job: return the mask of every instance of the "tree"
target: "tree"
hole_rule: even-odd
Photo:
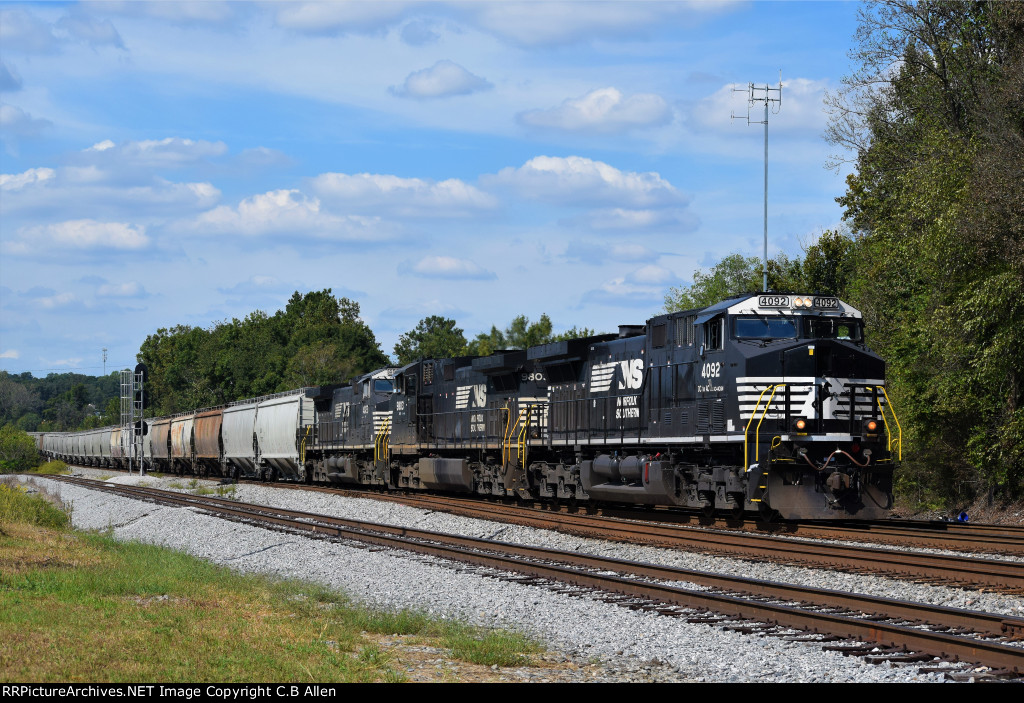
[[[806,248],[802,266],[803,287],[810,292],[848,299],[847,290],[854,272],[856,252],[856,243],[854,239],[839,230],[824,230],[817,241]]]
[[[501,349],[525,349],[532,346],[549,343],[555,339],[552,333],[553,325],[547,313],[543,313],[537,322],[531,323],[528,317],[521,315],[514,318],[503,332],[493,325],[489,333],[479,333],[467,346],[467,354],[481,356],[490,354]]]
[[[400,337],[394,348],[394,352],[400,367],[421,358],[444,358],[462,355],[465,351],[467,345],[463,330],[457,327],[455,320],[434,315],[422,319],[415,328]]]
[[[25,432],[10,425],[4,425],[0,430],[0,473],[8,473],[26,471],[37,465],[39,461],[38,451],[34,439]]]
[[[693,276],[693,282],[690,286],[672,287],[665,297],[665,311],[669,312],[706,307],[732,296],[759,291],[763,288],[763,260],[757,257],[745,257],[735,252],[727,256],[712,267],[710,271],[696,270]],[[803,287],[800,259],[791,259],[782,252],[768,261],[768,282],[770,290],[795,292]]]
[[[170,414],[293,389],[300,386],[340,383],[351,377],[389,364],[370,329],[359,317],[359,304],[346,298],[335,298],[330,289],[291,295],[284,309],[272,315],[256,310],[242,319],[216,322],[206,329],[186,326],[158,330],[144,341],[137,358],[149,367],[153,406],[156,414]]]
[[[879,351],[889,359],[889,388],[909,430],[909,445],[917,461],[905,475],[945,498],[956,498],[958,486],[983,485],[1017,496],[1024,488],[1024,418],[1021,374],[1024,367],[1024,138],[1024,6],[1020,3],[974,2],[916,2],[889,0],[864,7],[851,56],[857,65],[838,94],[829,96],[832,112],[827,136],[833,145],[848,151],[856,167],[839,202],[857,239],[856,266],[848,285],[853,302],[864,311]]]

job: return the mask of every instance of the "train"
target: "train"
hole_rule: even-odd
[[[616,332],[475,356],[424,358],[402,366],[377,369],[343,384],[305,388],[151,420],[145,437],[127,427],[39,435],[42,454],[82,465],[125,467],[134,455],[146,470],[410,491],[433,491],[511,499],[689,508],[705,512],[806,520],[884,519],[893,505],[893,475],[902,457],[902,429],[885,388],[885,362],[866,345],[862,313],[834,296],[751,292],[705,307],[654,316],[643,325],[622,325]]]

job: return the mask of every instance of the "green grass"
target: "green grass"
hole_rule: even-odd
[[[236,485],[233,484],[229,485],[219,485],[212,487],[204,487],[194,488],[191,492],[195,495],[201,496],[208,495],[212,495],[225,498],[232,499],[236,497]]]
[[[54,461],[49,461],[33,469],[30,473],[42,475],[65,475],[71,473],[66,463],[58,460],[52,460]]]
[[[486,665],[525,665],[538,646],[513,633],[484,631],[458,623],[434,620],[420,613],[376,611],[354,606],[346,596],[315,584],[242,574],[168,549],[135,543],[120,543],[107,536],[64,529],[69,514],[42,495],[30,495],[21,489],[0,483],[0,677],[1,681],[60,682],[208,681],[213,682],[406,681],[406,676],[389,649],[376,643],[374,635],[411,635],[427,644],[448,649],[454,659]]]
[[[0,481],[0,531],[4,524],[17,523],[50,528],[64,528],[70,523],[70,509],[42,490],[38,485],[31,481],[22,484],[12,479]]]

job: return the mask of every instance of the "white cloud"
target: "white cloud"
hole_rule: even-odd
[[[529,46],[564,44],[600,37],[642,36],[648,28],[654,28],[678,11],[677,3],[634,3],[524,2],[484,2],[474,4],[477,24],[493,33],[517,43]]]
[[[668,228],[680,231],[694,231],[700,223],[697,217],[679,208],[646,209],[610,208],[593,210],[583,219],[586,226],[596,230],[629,230],[663,228]]]
[[[337,216],[322,211],[319,199],[307,197],[297,190],[282,189],[252,196],[241,201],[237,207],[221,206],[202,214],[185,228],[199,234],[214,232],[258,236],[272,234],[289,234],[299,237],[311,235],[321,237],[346,240],[380,238],[379,218],[351,216]]]
[[[460,279],[472,279],[483,280],[497,278],[494,273],[484,269],[475,263],[469,260],[446,256],[427,256],[411,265],[407,262],[400,266],[400,271],[427,278]]]
[[[632,282],[641,285],[653,285],[662,286],[674,283],[678,281],[676,275],[670,270],[664,267],[653,264],[649,264],[628,274],[627,279]]]
[[[45,119],[37,118],[15,106],[2,103],[0,107],[0,128],[9,135],[20,137],[34,137],[38,135],[53,124]]]
[[[108,139],[100,142],[82,151],[82,158],[87,158],[91,163],[113,161],[120,166],[130,165],[148,167],[167,167],[187,165],[225,154],[228,149],[226,144],[221,141],[213,142],[174,137],[157,140],[125,141],[118,145]]]
[[[107,139],[97,143],[83,151],[87,152],[92,151],[100,152],[109,150],[115,148],[116,144],[112,140]]]
[[[62,293],[51,296],[35,298],[31,302],[39,308],[49,310],[57,308],[65,307],[78,301],[77,297],[71,293]]]
[[[102,46],[111,46],[123,49],[124,45],[118,32],[109,20],[100,20],[91,18],[84,12],[73,11],[60,17],[54,22],[49,22],[21,9],[0,11],[0,43],[8,49],[30,53],[49,53],[55,51],[59,46],[71,43],[83,43],[95,49]]]
[[[663,125],[671,120],[671,111],[667,102],[659,95],[648,93],[639,93],[627,97],[614,87],[596,89],[578,98],[567,99],[560,106],[544,110],[534,110],[520,113],[517,118],[522,125],[576,132],[603,133],[621,133],[632,129]]]
[[[55,177],[56,171],[49,168],[33,168],[19,174],[0,174],[0,190],[5,190],[10,191],[19,190],[28,185],[35,185],[44,183],[50,181]]]
[[[662,304],[664,296],[664,289],[660,286],[649,285],[630,280],[631,277],[622,276],[608,280],[597,289],[591,290],[583,294],[582,303],[604,306],[651,308]]]
[[[509,167],[492,176],[481,177],[484,183],[512,188],[525,197],[549,200],[560,203],[616,205],[627,208],[639,208],[685,204],[688,199],[670,183],[654,172],[643,173],[622,171],[602,162],[578,156],[562,157],[538,156],[528,161],[520,168]]]
[[[814,80],[803,78],[782,79],[782,104],[773,103],[769,105],[769,133],[780,130],[804,133],[811,131],[815,138],[825,127],[828,118],[823,104],[824,92],[830,83],[826,80]],[[689,124],[699,129],[735,134],[735,130],[740,126],[746,127],[746,118],[748,114],[748,92],[746,84],[728,84],[721,87],[714,93],[699,101],[690,113]],[[764,120],[764,102],[755,102],[749,109],[750,119],[757,122]],[[767,94],[770,99],[778,99],[778,82],[766,84],[772,90]],[[755,98],[764,98],[765,84],[755,84]],[[734,114],[738,119],[729,119]]]
[[[577,240],[569,243],[564,256],[570,260],[591,264],[605,265],[610,262],[625,263],[652,261],[659,258],[659,254],[647,247],[639,244],[627,243],[613,244],[609,247],[607,242],[597,243]]]
[[[280,4],[276,16],[276,22],[280,27],[311,34],[325,34],[351,32],[358,33],[378,33],[400,19],[410,3],[385,1],[367,2],[360,0],[336,0],[332,2],[285,2]]]
[[[48,24],[35,16],[21,9],[0,10],[0,45],[4,46],[7,51],[14,50],[32,53],[43,53],[51,51],[57,46],[57,40]]]
[[[146,247],[149,243],[144,226],[117,222],[102,222],[86,219],[22,228],[19,232],[20,241],[5,243],[8,253],[17,254],[39,254],[52,247],[69,247],[77,249],[105,249],[138,250]]]
[[[16,359],[20,358],[20,354],[17,350],[13,349],[9,349],[0,353],[0,359]]]
[[[441,98],[469,94],[489,89],[494,86],[485,79],[471,73],[461,66],[449,60],[442,60],[430,67],[410,74],[401,87],[393,86],[388,90],[396,96],[423,99]]]
[[[364,173],[352,175],[340,173],[323,173],[312,180],[313,189],[324,199],[356,211],[386,207],[389,214],[404,216],[428,216],[459,217],[478,211],[497,208],[498,202],[496,198],[458,179],[449,179],[440,182],[416,178],[403,178],[393,175]]]
[[[114,14],[132,17],[150,17],[182,25],[194,24],[225,25],[238,20],[239,15],[247,9],[242,3],[217,0],[177,0],[173,2],[139,2],[135,0],[106,0],[98,6],[103,11]]]
[[[80,12],[60,18],[54,25],[57,29],[67,34],[71,38],[87,44],[94,48],[101,46],[108,45],[118,48],[124,49],[123,41],[113,24],[108,20],[99,20],[93,19]]]
[[[120,284],[106,284],[99,287],[97,291],[97,296],[101,297],[116,298],[130,298],[145,297],[147,294],[144,288],[137,282],[133,281]]]
[[[86,166],[63,166],[56,169],[43,168],[31,169],[19,174],[0,174],[0,190],[10,193],[3,200],[3,210],[7,213],[38,210],[46,208],[64,208],[98,219],[109,217],[124,217],[127,211],[135,219],[160,212],[181,215],[182,211],[207,209],[217,205],[222,193],[209,182],[177,183],[143,173],[128,173],[113,167],[107,169],[90,165]],[[143,183],[123,182],[127,181],[143,181]]]

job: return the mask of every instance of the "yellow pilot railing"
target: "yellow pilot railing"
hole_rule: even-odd
[[[895,442],[897,446],[897,451],[898,459],[902,462],[902,429],[895,411],[884,386],[878,386],[885,397],[887,406],[892,416],[897,429],[897,436]],[[888,443],[887,447],[891,457],[892,452],[893,436],[884,409],[876,393],[875,398],[886,430]]]
[[[525,462],[526,450],[526,434],[533,405],[529,405],[521,410],[513,423],[511,407],[502,408],[507,413],[506,425],[504,433],[502,464],[506,466],[512,461],[512,438],[516,436],[516,459],[521,462]],[[516,434],[516,428],[520,428],[518,434]]]
[[[308,425],[300,443],[299,454],[299,461],[300,465],[304,465],[305,463],[306,446],[313,427],[312,425]]]
[[[386,460],[389,447],[389,441],[391,418],[389,417],[384,419],[375,436],[375,446],[374,461]]]
[[[532,415],[535,406],[531,404],[524,410],[520,414],[520,422],[525,414],[525,419],[519,432],[517,446],[517,457],[521,466],[525,466],[526,460],[526,441],[527,433]]]
[[[764,394],[771,390],[771,394],[761,413],[761,416],[755,429],[755,460],[759,460],[759,432],[761,424],[767,412],[770,407],[775,394],[779,388],[786,386],[788,384],[775,384],[777,385],[767,386],[760,394],[746,426],[744,436],[744,471],[749,471],[749,458],[748,439],[749,429],[758,410],[761,406],[761,402]]]

